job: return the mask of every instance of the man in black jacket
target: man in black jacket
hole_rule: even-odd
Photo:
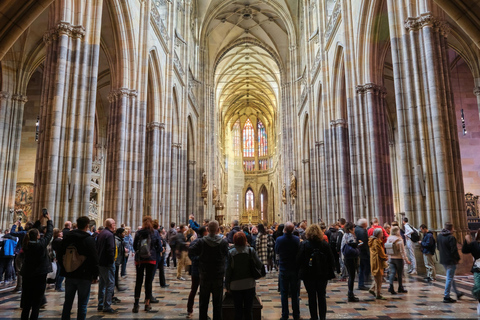
[[[77,229],[71,231],[67,233],[62,241],[60,250],[57,257],[61,266],[60,274],[66,278],[65,285],[65,300],[62,313],[62,320],[69,320],[74,298],[78,291],[78,301],[77,320],[82,320],[86,319],[88,301],[92,282],[96,282],[98,275],[98,257],[94,238],[87,232],[89,227],[90,217],[83,216],[77,219]],[[65,252],[69,246],[74,246],[78,254],[85,257],[85,261],[77,269],[67,273],[64,267]]]
[[[241,231],[240,227],[239,226],[239,221],[237,220],[233,220],[231,224],[232,228],[230,232],[227,235],[227,240],[229,244],[233,244],[233,237],[237,232]]]
[[[222,320],[223,279],[225,272],[225,260],[228,253],[228,242],[217,234],[219,227],[218,222],[214,220],[209,223],[208,228],[208,235],[192,243],[189,248],[189,255],[199,257],[200,283],[200,297],[199,302],[200,320],[207,320],[207,316],[210,294],[212,294],[213,308],[213,320]]]
[[[456,266],[460,260],[457,246],[457,242],[453,234],[453,225],[447,221],[443,230],[438,234],[437,241],[437,247],[440,253],[440,262],[444,267],[446,271],[446,280],[445,287],[443,303],[453,303],[457,301],[451,298],[450,295],[452,285],[458,299],[464,294],[457,290],[454,279],[455,272],[456,270]]]
[[[117,311],[111,308],[115,282],[115,243],[114,232],[116,229],[116,225],[114,219],[106,219],[104,225],[105,227],[98,236],[96,246],[99,259],[99,275],[98,302],[98,306],[97,310],[109,313],[114,313]]]
[[[368,231],[367,233],[368,221],[365,219],[359,219],[356,227],[355,228],[355,234],[359,243],[362,242],[363,244],[359,246],[360,250],[360,262],[359,273],[358,290],[368,290],[368,287],[365,286],[365,282],[370,278],[370,269],[371,271],[370,262],[370,253],[368,245]]]

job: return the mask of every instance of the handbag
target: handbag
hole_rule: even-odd
[[[250,269],[252,277],[256,280],[266,276],[266,271],[262,264],[262,266],[261,268],[257,268],[255,261],[252,254],[253,253],[253,249],[250,248],[249,252],[250,260],[249,258],[250,265]]]

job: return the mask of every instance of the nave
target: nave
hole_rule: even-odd
[[[473,279],[469,277],[455,277],[459,289],[464,295],[461,300],[454,304],[443,304],[444,276],[438,276],[437,281],[429,284],[424,283],[421,276],[409,276],[404,279],[405,287],[410,292],[393,296],[386,292],[388,285],[384,281],[382,289],[387,300],[383,301],[376,300],[366,291],[354,291],[360,299],[360,303],[347,303],[347,283],[336,280],[330,283],[327,288],[328,319],[376,319],[380,320],[403,319],[477,319],[476,310],[476,303],[471,294]],[[186,281],[176,281],[176,268],[171,267],[165,269],[167,282],[170,286],[164,289],[159,286],[157,274],[153,287],[154,295],[160,302],[153,305],[153,310],[147,313],[141,308],[138,314],[132,314],[135,269],[130,262],[127,271],[127,278],[121,283],[129,288],[122,292],[115,292],[115,296],[122,301],[113,307],[120,312],[112,315],[102,313],[97,311],[97,295],[98,285],[93,285],[86,319],[185,319],[187,314],[186,305],[191,282],[189,276],[184,276]],[[261,300],[263,305],[262,315],[264,320],[278,320],[281,316],[281,308],[280,295],[277,291],[277,280],[278,272],[272,272],[257,282],[257,293]],[[10,289],[0,288],[0,320],[9,319],[20,319],[20,294],[13,293]],[[52,289],[47,289],[47,306],[40,311],[40,319],[60,319],[64,296],[64,292],[57,292]],[[306,292],[302,283],[300,305],[302,319],[309,319],[309,315]],[[198,296],[194,306],[194,319],[198,319]],[[76,299],[72,311],[72,318],[76,313]],[[210,304],[208,316],[212,317]],[[144,291],[140,299],[144,299]]]

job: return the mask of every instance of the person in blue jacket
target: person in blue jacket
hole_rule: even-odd
[[[193,214],[192,213],[189,217],[189,227],[194,230],[197,234],[198,236],[200,225],[195,220],[195,218]]]
[[[3,283],[3,279],[6,283],[13,280],[14,278],[13,264],[13,260],[15,255],[15,248],[17,244],[16,238],[10,235],[11,234],[6,234],[3,238],[2,244],[3,248],[0,252],[0,283]],[[5,276],[3,277],[4,272]]]
[[[427,282],[436,281],[436,274],[435,263],[433,258],[435,254],[436,246],[436,242],[432,232],[428,230],[427,226],[423,223],[420,227],[420,230],[423,235],[422,241],[421,242],[421,246],[424,259],[424,263],[427,271],[427,277],[423,279]]]

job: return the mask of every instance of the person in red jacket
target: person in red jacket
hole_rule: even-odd
[[[383,243],[385,244],[389,235],[383,227],[379,225],[379,220],[376,218],[375,217],[372,221],[372,226],[369,230],[368,228],[368,236],[369,238],[372,236],[375,229],[379,228],[382,230],[383,234]]]

